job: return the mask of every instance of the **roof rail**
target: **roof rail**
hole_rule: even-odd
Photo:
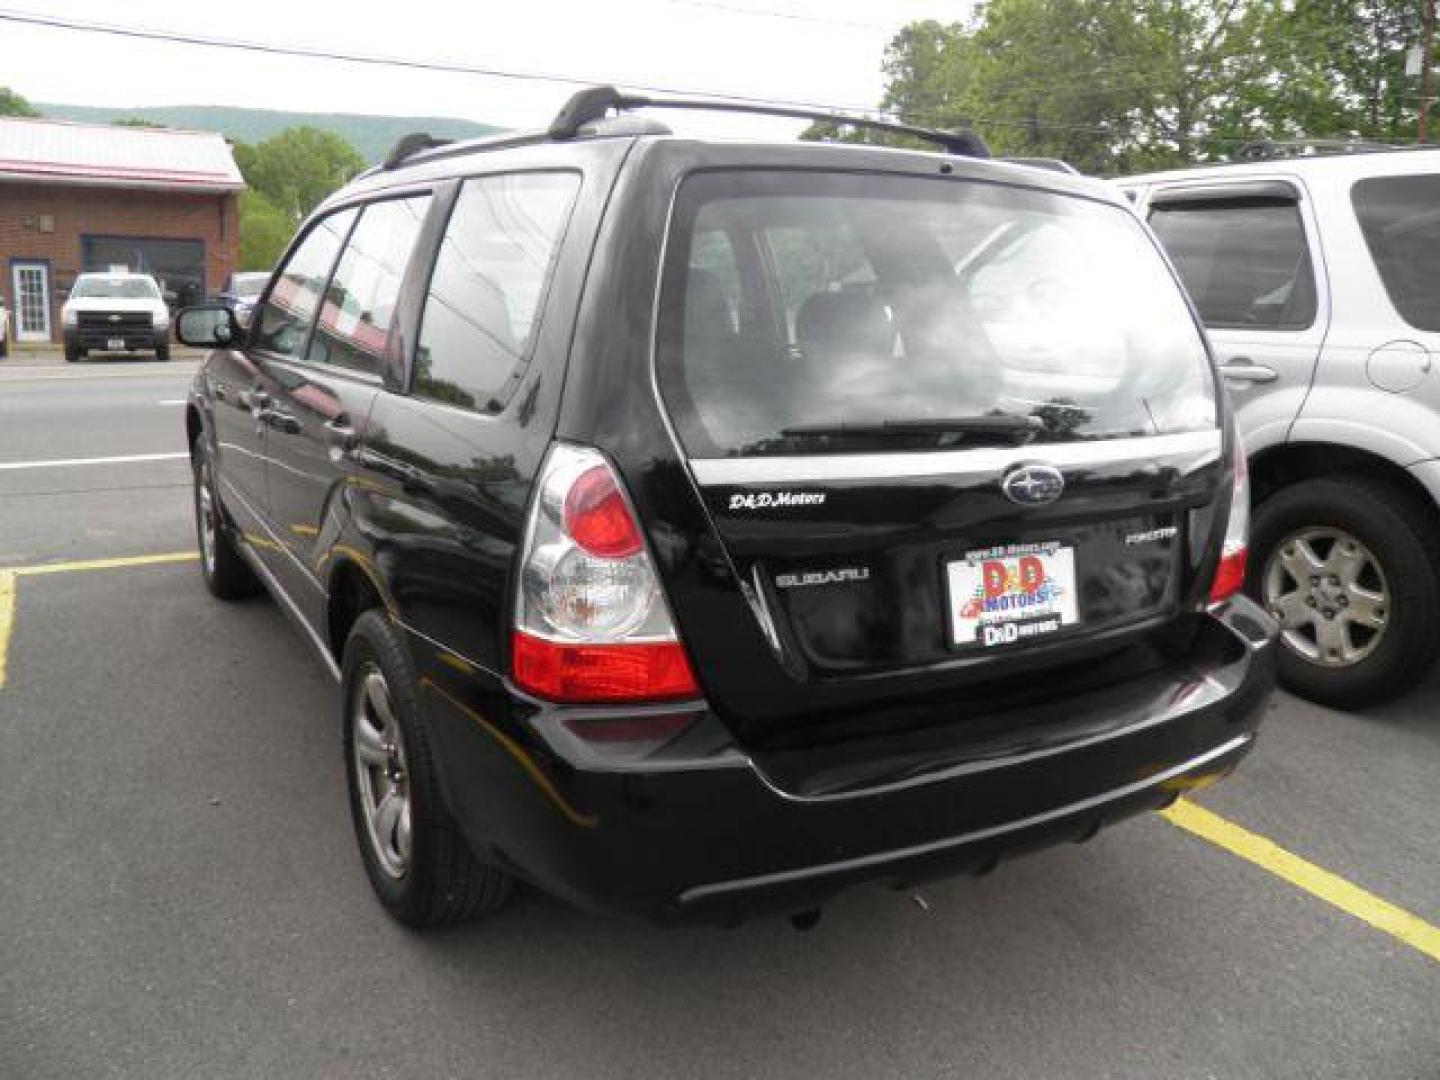
[[[387,154],[382,163],[382,169],[388,171],[397,167],[410,157],[418,153],[450,144],[453,140],[434,137],[425,132],[412,132],[400,138]]]
[[[624,93],[612,86],[595,86],[578,92],[569,99],[557,114],[548,129],[550,138],[560,140],[577,137],[585,125],[602,119],[612,109],[618,111],[645,108],[665,108],[767,115],[832,123],[908,135],[940,146],[951,153],[975,157],[990,157],[989,149],[977,134],[966,128],[947,131],[910,125],[896,121],[875,119],[832,111],[776,104],[741,102],[710,98],[660,97]]]
[[[565,103],[546,129],[455,141],[435,138],[425,133],[411,133],[398,141],[381,164],[363,172],[361,177],[392,170],[419,156],[449,157],[454,154],[573,139],[593,132],[585,130],[605,119],[609,112],[648,108],[665,108],[731,112],[814,120],[908,135],[938,145],[950,153],[987,159],[991,154],[980,136],[966,127],[947,131],[817,109],[701,98],[655,97],[625,93],[612,86],[594,86],[575,93]],[[633,129],[616,133],[636,133]]]
[[[1005,162],[1071,175],[1081,175],[1079,170],[1069,163],[1060,158],[1042,157],[1011,156],[1000,159]]]
[[[1306,156],[1317,156],[1356,153],[1369,153],[1405,149],[1409,147],[1372,140],[1341,138],[1296,138],[1283,140],[1259,139],[1242,144],[1236,152],[1236,161],[1256,162]]]

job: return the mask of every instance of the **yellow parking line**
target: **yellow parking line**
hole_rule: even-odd
[[[14,620],[15,596],[15,576],[12,570],[0,570],[0,688],[5,684],[8,651],[8,645]]]
[[[15,588],[19,577],[61,573],[137,567],[195,561],[199,555],[193,551],[52,563],[0,569],[0,688],[5,687],[9,643],[15,623]]]
[[[1435,960],[1440,961],[1440,929],[1379,897],[1198,805],[1187,800],[1181,800],[1160,813],[1171,823],[1248,861],[1321,900],[1391,936]]]
[[[18,576],[25,576],[123,568],[194,561],[199,558],[196,551],[170,553],[30,565],[11,568],[10,572]]]

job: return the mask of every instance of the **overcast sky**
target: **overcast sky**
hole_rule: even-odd
[[[884,89],[880,66],[885,45],[901,26],[917,19],[959,20],[971,7],[969,0],[434,0],[324,2],[244,0],[224,4],[170,0],[118,3],[113,0],[0,0],[0,11],[29,11],[55,17],[282,44],[573,75],[614,82],[862,107],[875,105]],[[126,39],[0,21],[0,81],[32,101],[92,105],[211,104],[312,111],[455,116],[517,127],[543,124],[574,87],[463,75],[429,73]],[[676,130],[712,135],[776,135],[794,128],[762,121],[666,115]]]

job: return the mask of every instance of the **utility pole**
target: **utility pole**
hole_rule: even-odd
[[[1429,113],[1435,98],[1434,69],[1433,57],[1436,22],[1436,0],[1422,0],[1421,71],[1418,138],[1421,144],[1429,142]]]

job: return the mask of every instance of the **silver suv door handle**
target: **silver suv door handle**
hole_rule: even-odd
[[[1220,372],[1225,379],[1255,383],[1268,383],[1277,380],[1280,374],[1271,367],[1253,363],[1247,357],[1235,357],[1219,367]]]

